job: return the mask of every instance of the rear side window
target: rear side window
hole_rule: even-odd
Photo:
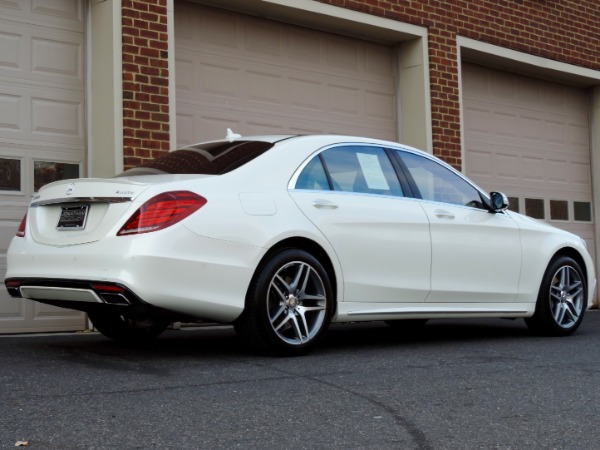
[[[320,156],[316,156],[305,167],[299,177],[296,184],[296,189],[319,190],[330,190],[329,184]]]
[[[402,196],[402,190],[394,169],[384,149],[377,147],[348,146],[332,148],[322,153],[322,157],[331,179],[335,191]]]
[[[403,194],[400,184],[394,169],[384,149],[378,147],[364,146],[342,146],[329,149],[314,157],[306,166],[298,178],[296,189],[330,190],[347,192],[402,196]]]
[[[226,142],[221,141],[210,143],[205,143],[170,152],[153,160],[119,174],[118,176],[127,176],[161,174],[198,174],[221,175],[240,167],[273,147],[274,143],[258,141],[242,141]]]

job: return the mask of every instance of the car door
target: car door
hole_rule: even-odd
[[[482,194],[469,182],[454,170],[426,156],[398,149],[397,154],[403,162],[414,192],[423,199],[419,202],[430,223],[432,251],[431,292],[426,302],[512,302],[516,299],[521,268],[521,252],[520,233],[517,225],[506,213],[491,213],[483,202]]]
[[[344,301],[384,303],[399,302],[423,302],[429,293],[430,281],[431,248],[427,216],[416,200],[402,196],[404,191],[386,151],[380,147],[364,145],[344,145],[330,148],[313,157],[301,170],[296,180],[292,179],[290,194],[304,214],[320,231],[333,247],[341,265],[344,285]]]

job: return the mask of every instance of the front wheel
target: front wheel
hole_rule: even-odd
[[[530,330],[539,334],[551,336],[568,336],[575,332],[581,323],[587,306],[587,292],[585,279],[582,269],[574,259],[566,256],[562,256],[554,259],[547,268],[541,284],[534,315],[526,319],[526,323]]]
[[[154,339],[166,329],[169,324],[168,320],[144,315],[131,315],[119,313],[93,312],[89,312],[88,316],[94,326],[100,333],[109,338],[121,341],[130,342],[142,342]]]
[[[309,253],[298,249],[286,249],[275,254],[257,270],[248,292],[245,309],[241,316],[234,324],[237,333],[252,349],[261,353],[277,354],[291,356],[305,354],[312,348],[327,328],[330,322],[333,305],[333,294],[328,275],[319,261]]]

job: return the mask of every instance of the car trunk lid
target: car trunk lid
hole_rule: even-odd
[[[144,191],[148,188],[149,184],[130,180],[118,179],[83,179],[59,181],[46,186],[33,198],[28,214],[29,229],[32,237],[36,242],[49,245],[62,246],[82,244],[97,241],[111,232],[121,220],[124,214],[128,212],[133,201]]]

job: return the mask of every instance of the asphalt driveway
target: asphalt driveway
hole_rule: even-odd
[[[599,416],[600,382],[600,312],[590,312],[576,335],[568,338],[542,338],[529,335],[523,321],[483,320],[431,321],[420,334],[409,337],[399,335],[381,322],[332,326],[323,344],[309,356],[296,358],[271,358],[247,354],[229,327],[212,327],[167,332],[152,344],[139,347],[122,346],[95,333],[0,337],[0,448],[14,448],[18,440],[35,449],[141,448],[364,449],[370,448],[427,449],[523,449],[591,449],[600,446]]]

